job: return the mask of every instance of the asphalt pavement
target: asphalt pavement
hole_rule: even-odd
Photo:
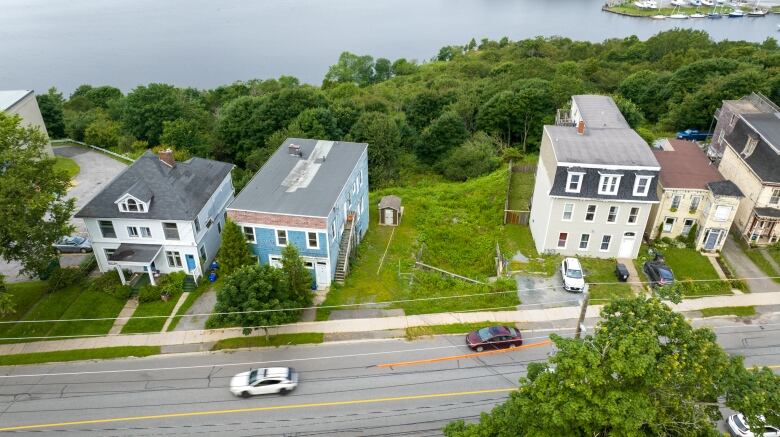
[[[181,354],[145,358],[0,368],[0,375],[18,375],[14,378],[0,378],[0,430],[18,426],[33,426],[16,432],[39,435],[118,436],[175,435],[265,436],[337,435],[341,436],[420,435],[440,435],[441,428],[453,419],[476,420],[479,414],[504,401],[524,373],[529,362],[544,360],[552,348],[548,345],[493,355],[406,366],[379,367],[384,364],[449,357],[469,352],[462,336],[440,336],[419,341],[387,340],[327,344],[213,353]],[[705,322],[716,327],[720,342],[727,351],[744,355],[747,364],[780,365],[780,338],[776,334],[780,317],[764,317],[761,325],[752,320],[716,319]],[[235,398],[226,390],[230,377],[250,367],[291,366],[300,372],[300,386],[288,396],[270,395],[244,399]],[[550,331],[526,333],[527,343],[542,341]]]

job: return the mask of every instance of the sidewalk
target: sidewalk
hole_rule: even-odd
[[[580,311],[578,307],[560,307],[556,308],[490,312],[446,313],[375,318],[333,320],[316,322],[305,322],[269,329],[270,335],[296,333],[344,333],[406,329],[407,327],[485,322],[532,323],[551,322],[559,320],[577,319]],[[215,342],[222,339],[237,337],[242,337],[242,327],[212,330],[175,331],[158,333],[127,335],[115,335],[0,345],[0,355],[123,346],[166,346]],[[685,312],[714,307],[780,305],[780,292],[697,298],[685,300],[679,304],[669,304],[676,312]],[[602,305],[588,306],[586,318],[595,318],[599,316]],[[263,331],[256,331],[258,335],[264,335]]]

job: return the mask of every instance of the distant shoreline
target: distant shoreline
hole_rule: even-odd
[[[605,3],[601,9],[606,12],[629,17],[644,18],[648,18],[653,19],[654,16],[663,16],[667,18],[672,14],[675,9],[679,9],[679,13],[687,14],[689,15],[697,12],[705,14],[713,7],[703,7],[687,6],[676,8],[665,7],[657,9],[641,9],[636,7],[630,3],[623,3],[625,4],[611,6]],[[720,12],[726,14],[733,9],[730,5],[719,5]],[[769,14],[780,14],[780,6],[773,6],[769,8]],[[748,12],[751,7],[742,7],[743,12]],[[760,17],[745,17],[748,18],[762,18]]]

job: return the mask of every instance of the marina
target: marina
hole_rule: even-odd
[[[742,17],[759,18],[764,17],[770,14],[780,14],[780,6],[769,6],[765,7],[760,5],[760,0],[755,2],[716,0],[663,0],[659,1],[653,0],[639,0],[633,1],[615,0],[607,2],[602,8],[604,11],[632,17],[643,17],[658,20],[670,19],[674,20],[697,19],[744,18]]]

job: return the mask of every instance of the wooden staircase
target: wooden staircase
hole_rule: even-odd
[[[349,258],[352,252],[353,226],[353,222],[350,220],[345,223],[345,225],[340,242],[336,270],[334,278],[337,283],[344,284],[345,278],[348,272],[349,266]]]
[[[183,287],[183,291],[186,292],[190,292],[194,291],[197,286],[195,282],[194,277],[191,275],[187,275],[184,280]]]

